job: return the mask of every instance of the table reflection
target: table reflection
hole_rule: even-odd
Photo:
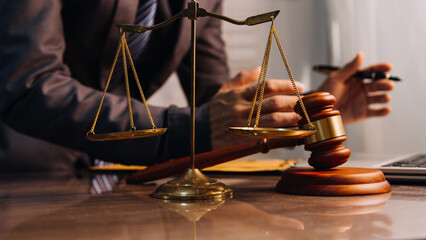
[[[120,180],[107,191],[100,194],[90,195],[94,175],[85,175],[78,178],[70,174],[66,175],[38,176],[22,175],[17,178],[0,177],[0,239],[23,239],[27,238],[46,239],[99,239],[104,238],[135,239],[294,239],[365,239],[401,236],[401,229],[393,225],[399,215],[389,213],[410,206],[412,219],[420,218],[425,205],[424,201],[414,201],[404,200],[405,192],[418,188],[396,186],[393,193],[374,195],[347,197],[323,197],[288,195],[275,192],[273,186],[278,178],[274,176],[259,177],[253,176],[226,178],[220,179],[234,190],[235,198],[224,202],[213,202],[207,203],[167,202],[149,197],[157,185],[152,183],[143,185],[128,185]],[[417,200],[424,193],[416,191]],[[391,201],[396,190],[397,200]],[[415,206],[419,208],[419,216],[416,215]],[[386,207],[390,200],[392,208]],[[395,235],[395,230],[399,231],[399,235]],[[410,205],[404,205],[407,201]]]
[[[390,228],[392,221],[388,215],[376,213],[381,210],[392,193],[383,194],[348,197],[314,197],[289,195],[283,194],[279,196],[280,202],[269,206],[255,206],[261,203],[254,204],[233,199],[225,203],[221,203],[211,208],[200,203],[181,203],[161,202],[161,206],[172,211],[177,212],[189,221],[193,221],[193,227],[211,228],[212,233],[221,235],[225,237],[234,236],[238,233],[244,232],[254,239],[263,239],[267,238],[276,239],[302,239],[306,237],[318,239],[368,239],[374,237],[390,237],[392,233]],[[167,225],[173,225],[175,222],[168,222],[169,219],[163,219]],[[171,231],[176,233],[176,228]]]
[[[273,211],[291,216],[303,222],[305,227],[304,234],[310,238],[325,239],[368,239],[380,237],[388,237],[392,236],[392,232],[391,227],[393,223],[391,218],[387,215],[378,212],[383,208],[390,197],[392,193],[381,194],[361,196],[337,197],[314,197],[302,196],[284,195],[282,199],[287,203],[284,207],[276,209]]]

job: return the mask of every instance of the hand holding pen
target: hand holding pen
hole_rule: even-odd
[[[316,68],[319,71],[330,74],[317,90],[323,92],[328,92],[336,97],[335,108],[340,111],[344,124],[353,123],[371,117],[381,117],[390,113],[391,109],[389,103],[391,99],[390,92],[394,87],[394,82],[400,80],[399,78],[388,74],[392,69],[392,64],[384,62],[371,65],[365,68],[361,68],[363,61],[363,55],[360,51],[353,60],[349,62],[340,68],[336,67],[324,66]],[[371,79],[371,81],[363,81],[363,79]]]

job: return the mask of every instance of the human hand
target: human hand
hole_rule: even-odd
[[[254,141],[252,137],[245,137],[234,135],[228,131],[228,127],[235,126],[247,126],[248,118],[256,90],[256,85],[251,83],[259,79],[260,68],[256,68],[248,71],[241,72],[229,82],[223,85],[216,95],[209,101],[209,108],[212,148],[217,149]],[[295,94],[290,80],[268,79],[265,84],[264,97],[262,104],[261,115],[259,122],[259,126],[264,127],[296,126],[301,117],[295,113],[293,109],[297,101],[297,96],[285,94]],[[300,92],[303,90],[303,84],[296,82],[296,86]]]
[[[379,117],[387,115],[392,109],[388,106],[376,107],[375,109],[372,104],[384,104],[389,102],[391,98],[388,92],[394,88],[393,82],[387,79],[382,79],[366,83],[364,83],[362,79],[350,77],[358,71],[386,72],[391,71],[392,67],[389,63],[381,63],[370,66],[364,69],[359,69],[363,61],[363,53],[358,53],[354,59],[339,70],[332,72],[326,80],[320,87],[318,91],[323,92],[328,92],[336,97],[335,108],[340,111],[343,123],[347,124],[352,123],[371,117]]]

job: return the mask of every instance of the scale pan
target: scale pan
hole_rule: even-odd
[[[157,128],[155,129],[149,129],[132,131],[120,132],[107,133],[97,134],[90,134],[86,135],[86,138],[91,141],[103,141],[116,140],[120,140],[138,138],[149,137],[161,135],[165,133],[167,129],[168,128]]]
[[[255,127],[257,128],[251,127],[230,127],[227,129],[233,133],[238,135],[245,136],[253,136],[269,138],[302,138],[307,137],[312,135],[317,131],[313,130],[309,130],[294,128],[269,128]]]

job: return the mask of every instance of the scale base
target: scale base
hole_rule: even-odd
[[[185,200],[195,200],[218,199],[227,199],[232,198],[233,191],[224,184],[216,180],[209,178],[203,174],[200,170],[196,169],[187,169],[183,175],[172,180],[166,183],[159,186],[151,195],[154,198],[162,199]]]
[[[276,187],[279,192],[291,194],[321,196],[348,196],[361,195],[378,194],[391,192],[391,187],[381,171],[376,169],[340,167],[327,170],[316,170],[312,168],[296,168],[290,169],[284,172],[281,179],[278,183]]]

